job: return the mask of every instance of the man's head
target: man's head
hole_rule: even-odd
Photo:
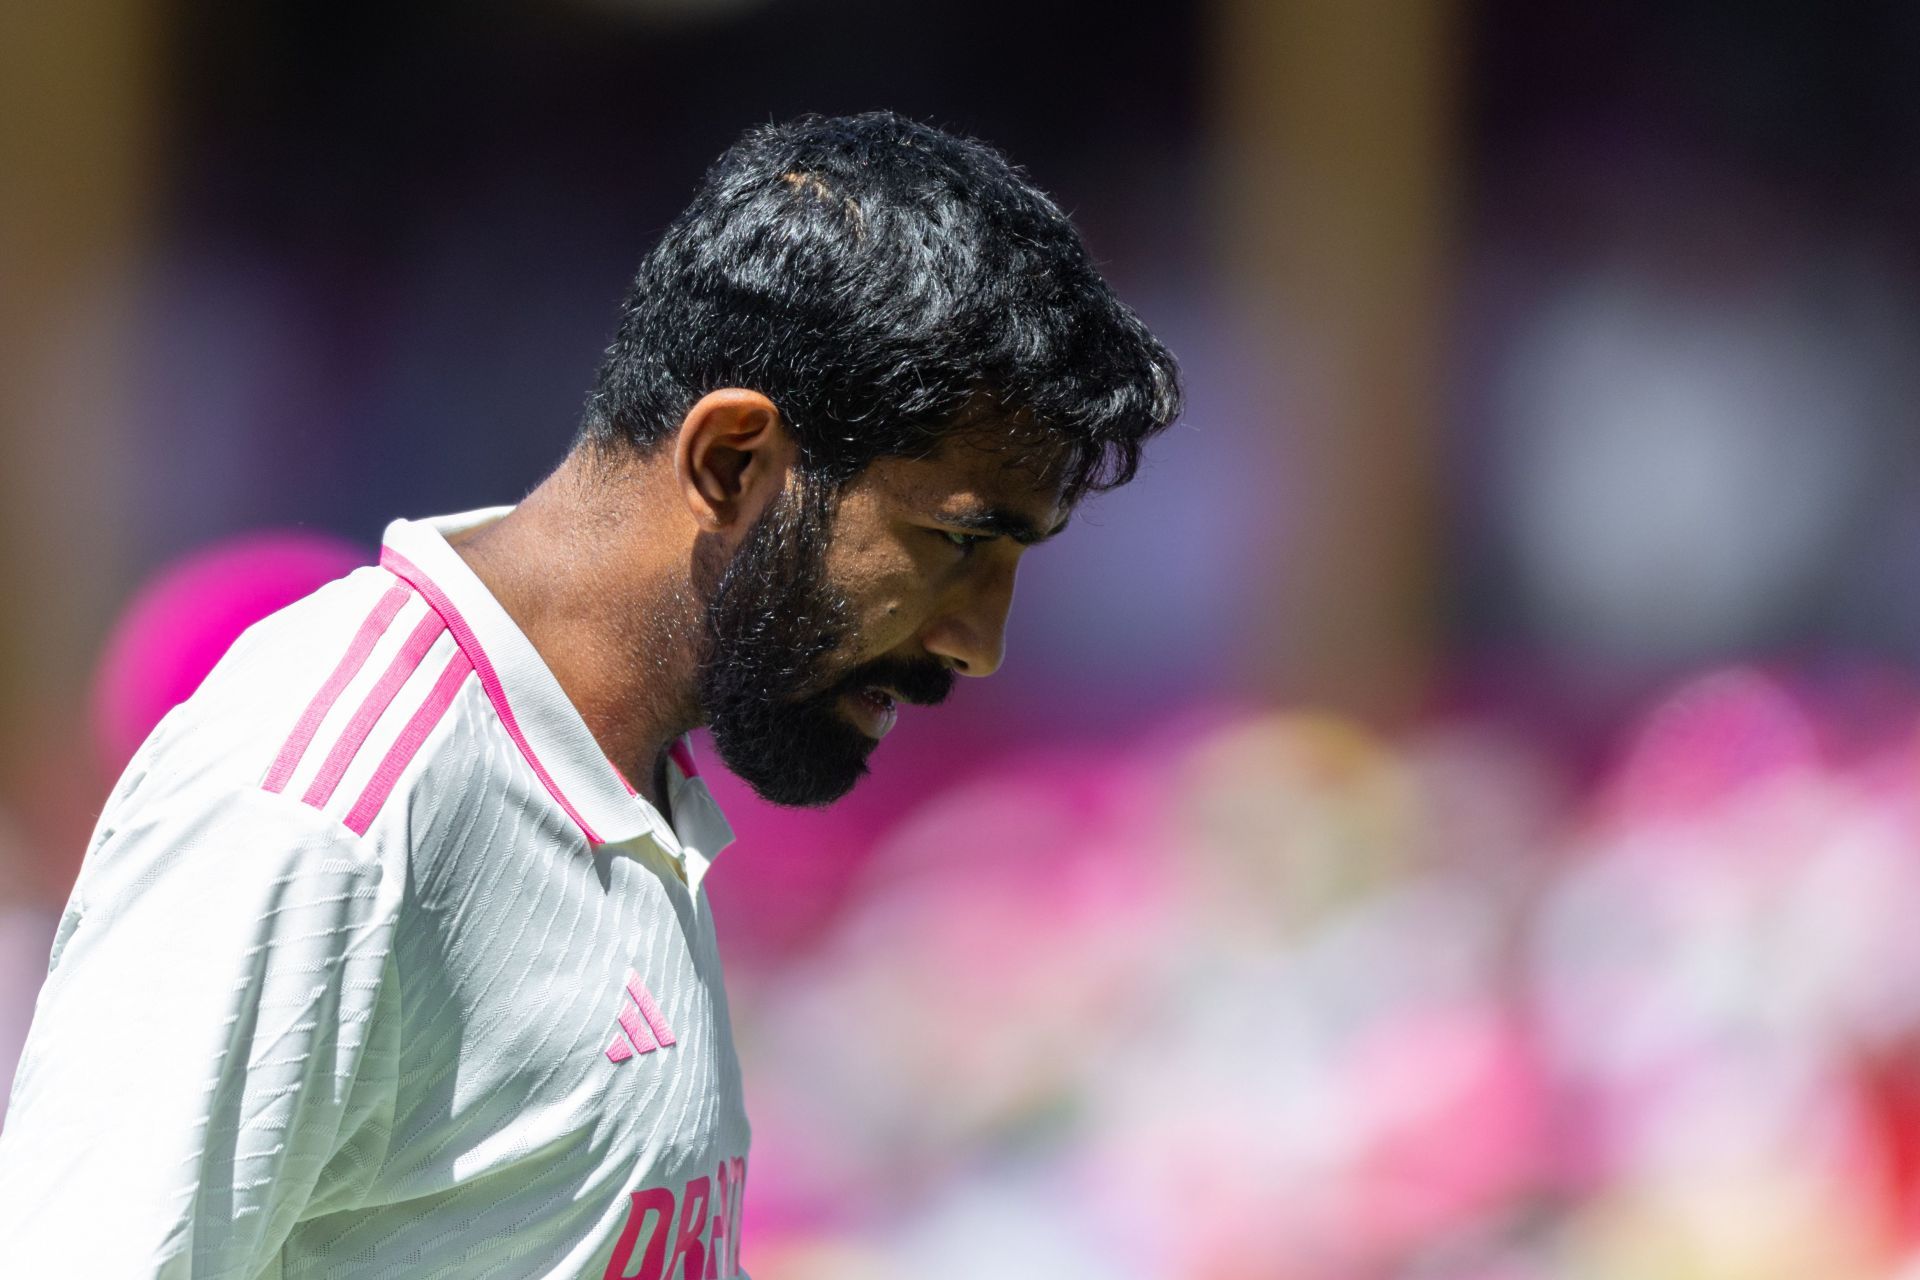
[[[582,424],[581,448],[597,456],[671,458],[679,491],[701,532],[691,572],[705,615],[696,695],[724,762],[765,796],[784,803],[827,803],[856,781],[897,700],[930,703],[945,697],[955,673],[985,675],[998,666],[1015,565],[1024,547],[1056,531],[1081,496],[1131,479],[1144,442],[1179,413],[1175,362],[1101,279],[1067,218],[994,150],[885,113],[838,119],[810,118],[751,131],[719,160],[638,272]]]

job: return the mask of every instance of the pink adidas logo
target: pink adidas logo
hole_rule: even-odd
[[[618,1064],[637,1054],[645,1054],[676,1043],[675,1036],[652,996],[635,971],[629,970],[626,979],[622,1007],[617,1019],[621,1029],[605,1051],[610,1062]]]

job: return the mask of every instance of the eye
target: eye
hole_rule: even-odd
[[[969,534],[945,530],[935,530],[936,533],[952,545],[961,548],[963,553],[970,552],[977,546],[993,540],[994,535]]]

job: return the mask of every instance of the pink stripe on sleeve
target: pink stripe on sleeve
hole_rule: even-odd
[[[317,808],[327,803],[346,770],[376,723],[406,681],[418,667],[429,649],[446,628],[439,615],[429,612],[413,629],[378,682],[368,693],[328,755],[303,798],[304,802]]]
[[[405,769],[428,735],[441,719],[472,669],[464,653],[456,649],[434,685],[376,768],[366,787],[345,819],[345,825],[357,834],[364,835]]]
[[[395,583],[379,600],[357,631],[339,662],[306,708],[272,764],[262,785],[268,792],[281,793],[297,768],[319,726],[346,686],[360,670],[378,641],[412,593],[405,583]]]
[[[536,755],[518,724],[498,675],[470,626],[444,591],[406,558],[389,547],[382,550],[380,564],[419,591],[433,610],[443,619],[461,650],[467,654],[480,681],[504,728],[545,788],[592,845],[604,842],[569,801]]]

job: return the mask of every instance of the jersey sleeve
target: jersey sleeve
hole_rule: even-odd
[[[336,822],[286,797],[240,788],[191,804],[180,794],[109,806],[62,922],[0,1135],[0,1238],[10,1274],[253,1278],[277,1273],[277,1255],[292,1227],[315,1203],[338,1208],[379,1161],[393,1104],[399,993],[390,945],[406,876],[383,866],[373,847]]]

